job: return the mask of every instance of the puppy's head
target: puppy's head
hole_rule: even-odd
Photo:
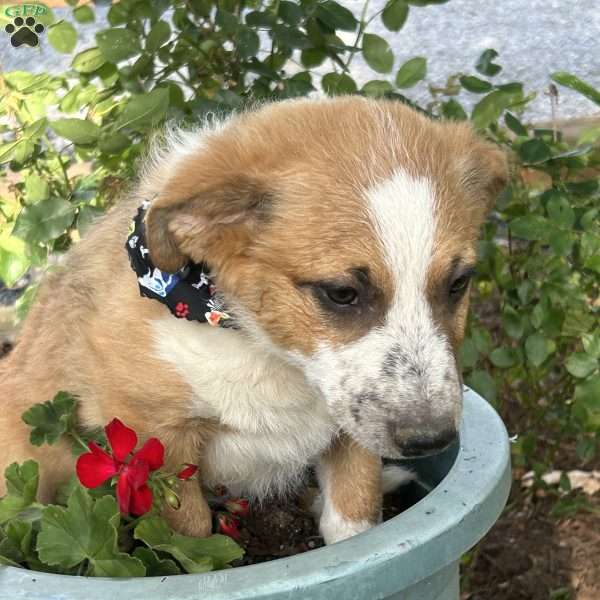
[[[464,331],[469,283],[475,265],[475,244],[481,224],[507,178],[506,159],[496,147],[477,138],[467,124],[433,122],[396,102],[347,99],[285,102],[233,118],[217,131],[205,133],[155,170],[149,185],[158,195],[147,217],[148,242],[153,262],[163,270],[174,271],[188,261],[205,261],[212,267],[217,284],[247,334],[297,365],[321,392],[337,424],[361,444],[380,455],[394,457],[423,455],[442,448],[455,438],[461,410],[461,379],[455,356]]]

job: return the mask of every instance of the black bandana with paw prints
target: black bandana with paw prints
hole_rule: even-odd
[[[195,321],[206,322],[215,327],[238,328],[231,317],[224,309],[222,301],[210,277],[210,273],[207,265],[190,263],[175,273],[168,273],[157,268],[152,264],[146,244],[144,219],[151,202],[145,201],[140,207],[132,222],[125,246],[128,253],[131,266],[137,277],[141,296],[156,300],[167,306],[170,311],[175,317]]]

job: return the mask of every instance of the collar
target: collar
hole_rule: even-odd
[[[175,273],[168,273],[155,267],[150,258],[149,251],[146,245],[145,226],[144,221],[150,202],[145,200],[139,208],[131,224],[125,247],[128,253],[131,267],[136,274],[141,296],[153,299],[165,305],[175,317],[195,321],[206,322],[216,327],[238,328],[234,321],[224,308],[223,300],[212,280],[209,267],[204,263],[189,263]]]

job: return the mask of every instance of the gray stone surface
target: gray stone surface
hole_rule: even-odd
[[[600,88],[600,2],[596,0],[451,0],[446,4],[418,8],[412,7],[405,27],[398,33],[387,32],[379,18],[373,21],[369,30],[386,38],[393,47],[396,57],[395,69],[408,58],[417,55],[427,56],[429,63],[427,81],[408,91],[407,95],[424,103],[429,97],[426,83],[443,84],[449,75],[462,70],[475,74],[473,65],[481,52],[487,48],[495,48],[500,54],[499,62],[505,67],[497,79],[502,82],[521,81],[538,94],[527,113],[529,119],[544,120],[550,118],[550,102],[544,93],[550,82],[549,74],[556,70],[567,70]],[[39,48],[12,49],[4,32],[0,32],[4,41],[0,46],[0,64],[5,70],[22,69],[38,72],[48,69],[58,72],[68,67],[70,58],[54,52],[44,34]],[[565,118],[588,116],[598,112],[600,108],[578,94],[561,89],[558,117]],[[106,5],[97,8],[98,18],[96,24],[76,25],[80,33],[79,50],[93,44],[95,30],[106,26]],[[361,60],[353,61],[352,74],[361,82],[383,77],[372,73]],[[345,5],[358,14],[363,6],[363,0],[344,0]],[[385,0],[371,0],[369,15],[385,6]],[[68,17],[69,9],[55,9],[56,18]],[[472,95],[464,95],[467,106],[478,99]],[[353,35],[349,34],[347,39],[352,41]]]

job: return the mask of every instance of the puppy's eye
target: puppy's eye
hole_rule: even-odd
[[[330,301],[338,305],[355,305],[358,301],[358,292],[354,288],[345,286],[347,287],[328,288],[324,290],[327,297]]]
[[[472,277],[473,273],[465,273],[459,277],[454,280],[450,286],[449,290],[449,294],[451,299],[455,300],[459,298],[463,295],[467,288]]]

